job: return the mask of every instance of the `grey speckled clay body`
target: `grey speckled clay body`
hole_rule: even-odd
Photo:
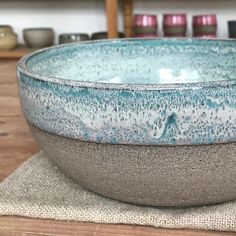
[[[119,200],[140,204],[166,206],[183,206],[213,203],[236,199],[236,68],[236,45],[234,41],[219,40],[166,39],[150,40],[125,40],[92,42],[59,46],[39,51],[22,59],[18,65],[18,80],[21,103],[24,115],[32,128],[34,135],[45,152],[63,172],[88,189]]]
[[[164,206],[181,206],[207,204],[231,200],[235,199],[236,180],[235,176],[236,170],[236,143],[212,145],[186,146],[171,147],[163,146],[145,146],[102,144],[81,141],[65,138],[45,132],[31,126],[34,136],[45,152],[62,171],[84,187],[101,194],[116,199],[133,203]]]

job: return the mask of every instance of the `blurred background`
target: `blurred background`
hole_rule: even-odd
[[[44,26],[54,28],[55,32],[58,34],[66,32],[84,32],[90,34],[97,31],[106,31],[106,21],[105,0],[20,0],[0,0],[0,24],[8,24],[12,25],[19,36],[19,41],[23,44],[22,31],[23,28],[34,27],[40,27]],[[189,25],[191,25],[191,16],[199,14],[216,14],[218,18],[218,37],[228,37],[227,21],[230,20],[236,19],[236,0],[133,0],[133,7],[134,13],[146,13],[158,15],[161,26],[162,14],[165,13],[186,13],[188,18]],[[123,32],[122,7],[122,0],[119,1],[118,20],[119,30]],[[188,32],[191,34],[191,27]],[[161,27],[159,27],[160,32],[161,34]]]
[[[236,0],[137,0],[38,0],[0,0],[0,58],[9,57],[14,57],[18,58],[26,53],[35,49],[49,46],[60,43],[66,43],[96,39],[124,37],[196,37],[219,38],[236,38]]]

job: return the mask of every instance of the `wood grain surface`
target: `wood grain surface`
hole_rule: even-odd
[[[125,37],[130,38],[133,36],[133,31],[132,33],[133,29],[133,0],[123,0],[123,15],[124,27]]]
[[[17,168],[22,163],[39,150],[31,135],[28,127],[21,114],[20,106],[17,93],[16,72],[15,73],[16,61],[14,60],[0,60],[0,180],[2,180]],[[14,216],[0,216],[0,236],[23,236],[34,235],[43,236],[47,235],[54,236],[68,236],[72,235],[97,236],[132,236],[136,235],[145,236],[220,236],[236,235],[236,233],[232,233],[194,230],[178,230],[158,229],[151,227],[127,225],[101,224],[78,222],[34,219]]]
[[[11,50],[0,50],[0,59],[18,59],[27,54],[28,53],[32,52],[33,50],[26,47],[27,46],[22,45],[18,45],[17,47]]]
[[[118,25],[117,18],[118,4],[118,0],[107,0],[105,1],[106,9],[106,16],[107,24],[108,38],[110,39],[117,38],[118,34]]]

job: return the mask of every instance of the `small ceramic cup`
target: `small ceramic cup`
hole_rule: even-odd
[[[236,20],[234,20],[226,22],[228,23],[228,26],[229,38],[236,38]]]
[[[193,16],[193,22],[192,20],[193,30],[193,37],[199,37],[214,38],[216,37],[217,27],[217,18],[215,14],[211,14],[213,15],[199,15]]]
[[[51,46],[54,44],[54,32],[52,28],[27,28],[23,30],[23,35],[26,45],[31,48],[41,48]]]
[[[15,34],[11,26],[9,25],[0,25],[0,49],[3,50],[9,50],[14,49],[17,45],[17,34]]]
[[[186,35],[187,23],[187,19],[186,14],[164,14],[163,17],[163,26],[164,36],[167,37],[185,37]]]
[[[134,36],[138,35],[155,34],[157,37],[157,27],[158,29],[157,17],[156,15],[142,14],[136,14],[135,16],[134,14],[133,24],[133,28]]]
[[[107,39],[108,37],[108,32],[104,31],[106,32],[96,32],[92,34],[91,38],[92,40],[96,40]],[[120,32],[118,34],[119,39],[120,38],[124,38],[124,33]]]
[[[85,41],[89,40],[89,36],[88,34],[80,33],[67,33],[65,34],[60,34],[59,37],[59,44],[69,43],[78,42]]]

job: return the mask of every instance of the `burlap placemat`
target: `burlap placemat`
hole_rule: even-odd
[[[138,206],[124,203],[106,198],[88,191],[74,183],[66,177],[40,152],[22,165],[12,174],[0,184],[0,215],[17,215],[38,218],[45,218],[65,220],[88,221],[102,223],[121,223],[128,224],[149,225],[157,227],[172,228],[188,228],[227,231],[236,231],[236,201],[216,205],[200,207],[182,208],[181,209],[149,207]]]

